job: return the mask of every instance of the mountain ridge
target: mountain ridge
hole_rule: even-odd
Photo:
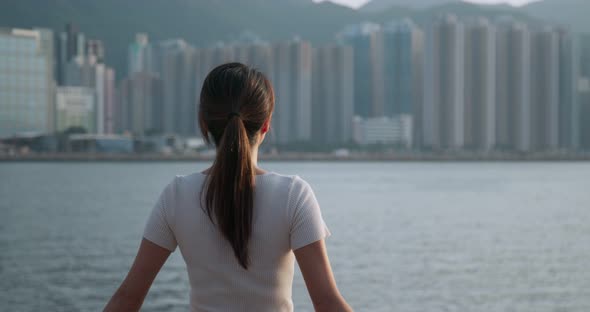
[[[460,0],[423,0],[419,1],[413,0],[373,0],[368,2],[359,8],[360,11],[367,12],[378,12],[384,10],[388,10],[395,7],[401,7],[413,9],[425,9],[445,4],[456,2],[463,2]]]

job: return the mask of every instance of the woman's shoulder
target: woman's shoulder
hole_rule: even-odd
[[[204,173],[200,172],[193,172],[195,173],[185,174],[179,174],[175,175],[173,181],[174,183],[183,184],[201,184],[205,180],[206,176]]]
[[[256,183],[259,185],[272,185],[274,189],[278,190],[279,189],[286,191],[288,196],[297,195],[297,194],[311,192],[311,187],[309,183],[303,178],[299,175],[295,174],[283,174],[275,172],[268,172],[264,174],[259,176]]]
[[[178,174],[173,177],[169,182],[167,188],[172,188],[177,190],[181,188],[188,187],[193,187],[202,184],[205,179],[205,175],[199,172],[188,174]]]
[[[294,186],[309,185],[307,181],[303,179],[300,175],[294,174],[283,174],[272,171],[268,171],[263,174],[257,176],[257,181],[260,180],[260,181],[264,180],[265,181],[269,180],[273,182],[273,183],[277,183],[290,188]]]
[[[205,175],[199,172],[188,174],[178,174],[174,176],[168,182],[163,191],[164,194],[168,196],[177,196],[187,192],[192,193],[195,189],[199,189],[205,180]]]
[[[267,171],[264,173],[256,176],[256,182],[257,186],[273,186],[272,189],[283,189],[291,192],[296,191],[306,191],[311,190],[310,184],[303,178],[299,175],[295,174],[284,174],[272,171]],[[169,183],[166,189],[175,193],[181,193],[186,190],[192,193],[196,188],[200,189],[206,180],[207,175],[201,172],[195,172],[195,173],[175,175],[173,179]]]

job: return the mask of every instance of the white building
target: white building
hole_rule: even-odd
[[[95,89],[84,87],[58,87],[56,91],[56,115],[57,131],[61,132],[71,127],[81,127],[85,129],[90,133],[94,133],[96,130],[96,114]]]
[[[413,144],[413,120],[411,115],[404,114],[391,117],[384,117],[364,118],[356,115],[353,120],[353,138],[354,142],[360,145],[365,145],[378,144],[403,146],[407,148],[411,148]]]

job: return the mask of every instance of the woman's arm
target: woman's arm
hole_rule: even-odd
[[[341,295],[337,287],[329,261],[324,241],[324,239],[316,242],[295,250],[293,250],[304,279],[314,307],[315,311],[320,312],[346,312],[353,311]]]
[[[128,311],[139,311],[146,295],[156,276],[171,253],[172,252],[155,244],[145,239],[143,239],[133,264],[126,278],[110,300],[104,310],[105,312]]]

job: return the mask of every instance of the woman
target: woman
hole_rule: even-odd
[[[163,191],[147,223],[138,253],[129,273],[106,307],[104,311],[135,311],[139,309],[155,277],[170,254],[178,246],[186,263],[191,287],[190,297],[191,311],[293,311],[291,295],[295,258],[302,272],[307,288],[316,311],[351,311],[337,289],[323,240],[330,234],[322,218],[319,206],[310,185],[297,176],[287,176],[265,171],[257,166],[257,151],[269,130],[274,104],[274,94],[271,84],[262,73],[238,63],[229,63],[213,69],[204,82],[200,98],[199,119],[202,134],[208,143],[212,139],[217,148],[217,155],[212,167],[205,171],[186,176],[177,176]]]

